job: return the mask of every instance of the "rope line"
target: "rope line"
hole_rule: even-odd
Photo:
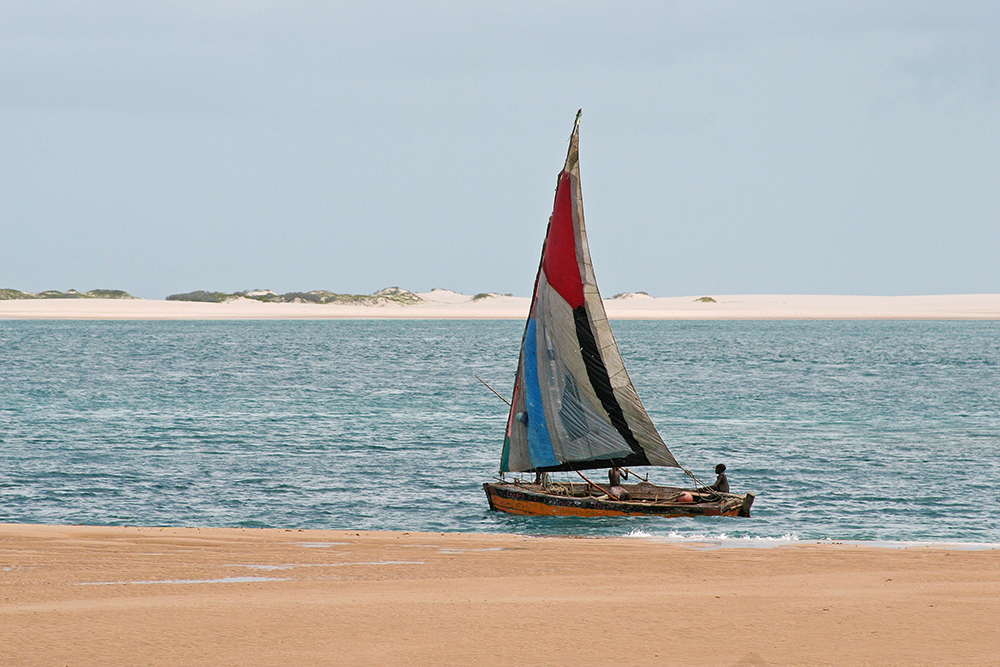
[[[695,482],[696,488],[704,488],[708,490],[704,492],[710,494],[716,498],[722,499],[723,497],[719,492],[711,488],[711,486],[699,478],[692,471],[682,467],[682,471],[687,475]]]

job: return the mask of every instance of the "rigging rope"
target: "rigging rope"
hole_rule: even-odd
[[[695,483],[697,488],[702,488],[706,489],[705,493],[709,493],[713,496],[721,499],[723,496],[709,485],[695,475],[692,471],[682,467],[682,471],[692,479]]]

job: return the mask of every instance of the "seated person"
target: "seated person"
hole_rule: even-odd
[[[610,486],[610,492],[620,500],[629,500],[629,493],[621,486],[621,480],[623,474],[625,479],[628,479],[628,471],[623,471],[616,467],[609,469],[608,473]]]
[[[730,489],[728,479],[725,473],[726,468],[725,464],[720,463],[715,468],[717,478],[714,484],[708,487],[703,487],[696,490],[700,492],[707,492],[730,493]]]

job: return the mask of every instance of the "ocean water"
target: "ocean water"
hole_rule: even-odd
[[[489,511],[481,485],[496,475],[507,407],[472,376],[478,375],[509,396],[523,324],[515,321],[327,321],[151,322],[121,321],[0,321],[0,522],[64,524],[276,527],[624,536],[639,535],[676,540],[726,540],[756,544],[803,540],[994,545],[1000,542],[1000,322],[892,321],[663,322],[623,321],[612,323],[630,374],[663,438],[682,464],[710,481],[715,463],[726,462],[734,492],[756,491],[753,519],[569,518],[514,517]],[[652,469],[651,480],[683,486],[686,478],[674,469]]]

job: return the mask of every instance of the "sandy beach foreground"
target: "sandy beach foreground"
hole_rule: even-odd
[[[767,548],[708,549],[636,539],[531,538],[527,536],[234,529],[127,528],[0,525],[0,664],[5,665],[570,665],[711,665],[753,667],[768,665],[955,665],[998,665],[1000,640],[1000,551],[920,547],[893,549],[830,544]]]
[[[0,319],[93,319],[182,320],[303,319],[525,319],[529,306],[529,298],[497,295],[479,299],[445,290],[417,294],[422,300],[414,304],[356,305],[295,303],[266,303],[244,298],[222,303],[213,303],[136,299],[41,299],[0,301]],[[736,320],[769,319],[1000,319],[1000,294],[909,296],[754,295],[716,295],[713,302],[699,301],[700,297],[651,297],[640,293],[603,301],[610,319]]]

